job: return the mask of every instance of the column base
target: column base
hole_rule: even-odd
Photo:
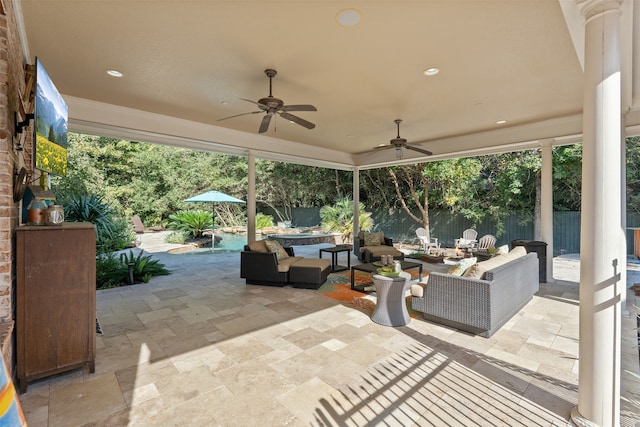
[[[571,415],[567,425],[577,427],[599,427],[598,425],[587,419],[582,416],[579,412],[578,407],[574,407],[571,412]]]

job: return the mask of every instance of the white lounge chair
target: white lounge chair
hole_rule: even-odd
[[[429,237],[428,232],[423,228],[421,227],[416,229],[416,234],[420,242],[423,251],[428,252],[431,247],[438,249],[440,245],[437,238],[433,238]]]
[[[462,238],[455,239],[455,246],[458,248],[474,248],[477,243],[477,231],[473,229],[466,229],[463,233]]]

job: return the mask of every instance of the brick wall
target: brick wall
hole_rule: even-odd
[[[14,17],[13,2],[6,0],[0,0],[0,7],[0,334],[3,329],[11,331],[6,325],[11,323],[13,316],[13,302],[12,293],[15,286],[14,241],[13,231],[19,224],[19,214],[22,204],[13,202],[13,178],[16,171],[24,164],[31,172],[32,144],[30,143],[22,150],[17,150],[14,141],[14,113],[19,110],[21,99],[25,89],[25,61]],[[2,351],[6,361],[12,366],[12,345],[7,345]],[[0,337],[0,344],[4,341],[11,344],[11,340]],[[25,140],[29,139],[27,134]]]

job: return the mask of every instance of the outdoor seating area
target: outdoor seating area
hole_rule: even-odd
[[[97,291],[97,308],[102,334],[97,335],[96,374],[78,370],[33,382],[20,398],[28,425],[77,427],[88,425],[171,425],[186,419],[193,425],[248,425],[258,420],[267,425],[318,425],[366,425],[371,423],[391,425],[420,425],[439,420],[449,425],[564,425],[577,401],[578,284],[570,281],[540,285],[539,291],[488,339],[415,316],[403,326],[390,327],[383,323],[403,322],[405,313],[379,309],[373,320],[368,313],[305,288],[246,285],[238,272],[238,253],[194,254],[173,255],[145,245],[144,239],[140,247],[153,253],[174,272],[170,275],[153,278],[149,283]],[[623,420],[631,420],[639,409],[629,390],[632,377],[624,376],[622,405]],[[302,258],[314,258],[325,245],[295,246],[295,253]],[[570,264],[557,272],[571,279],[579,269]],[[637,353],[625,353],[624,363],[637,362]],[[631,350],[632,337],[627,335],[623,347]],[[625,319],[624,330],[631,331],[630,319]]]

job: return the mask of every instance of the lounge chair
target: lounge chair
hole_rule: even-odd
[[[145,232],[146,228],[141,220],[139,216],[135,215],[130,219],[132,219],[133,229],[136,234],[142,234]]]
[[[416,234],[420,242],[423,251],[428,252],[431,247],[438,249],[440,246],[437,238],[433,238],[429,237],[427,232],[425,228],[420,227],[416,229]]]
[[[477,231],[473,229],[466,229],[463,233],[462,238],[455,239],[455,246],[458,248],[472,248],[476,246],[477,240]]]
[[[478,249],[489,249],[490,247],[494,247],[497,240],[498,239],[494,236],[489,234],[482,236],[478,242]]]

